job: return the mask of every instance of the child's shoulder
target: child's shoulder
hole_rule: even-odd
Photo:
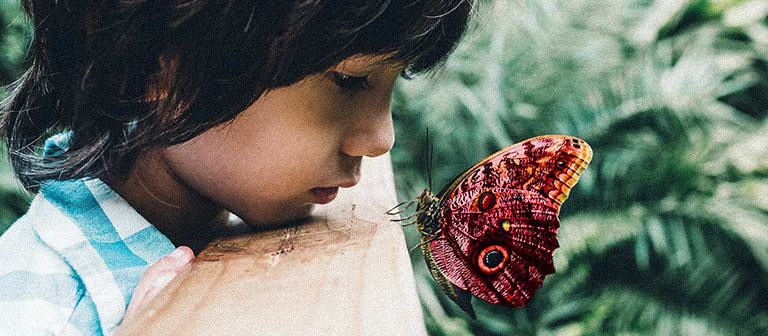
[[[82,283],[65,260],[48,245],[39,238],[34,229],[34,222],[45,219],[36,216],[35,212],[28,212],[14,223],[0,238],[0,284],[0,312],[0,330],[11,331],[18,334],[58,334],[72,327],[71,316],[85,292]],[[33,208],[38,205],[33,203]]]
[[[41,215],[40,210],[42,199],[38,196],[33,201],[28,212],[17,220],[0,238],[0,274],[6,274],[23,271],[41,274],[73,274],[72,270],[67,264],[47,243],[40,239],[35,229],[35,223],[43,221],[56,220],[55,216],[47,215]]]
[[[147,267],[175,249],[170,241],[136,212],[131,206],[98,178],[60,181],[51,180],[43,184],[28,210],[0,239],[0,280],[4,285],[0,290],[0,311],[13,311],[18,313],[0,315],[0,330],[19,330],[21,334],[26,334],[27,329],[56,334],[71,327],[89,334],[100,330],[107,333],[119,325],[134,289]]]

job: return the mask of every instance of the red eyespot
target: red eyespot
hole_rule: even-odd
[[[498,245],[491,245],[486,247],[477,255],[476,262],[477,265],[482,272],[487,275],[492,275],[503,269],[508,259],[508,253],[505,247]]]
[[[490,192],[483,192],[478,198],[477,207],[482,211],[486,211],[492,209],[496,204],[496,197],[494,193]]]

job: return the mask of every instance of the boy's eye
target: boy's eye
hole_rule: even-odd
[[[337,86],[341,89],[342,92],[351,91],[355,92],[365,90],[372,87],[368,81],[367,76],[360,77],[356,77],[341,73],[337,72],[332,72],[332,78]]]

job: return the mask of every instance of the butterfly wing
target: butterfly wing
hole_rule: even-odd
[[[558,215],[560,207],[591,159],[592,150],[583,140],[568,136],[543,136],[530,139],[503,149],[483,160],[460,175],[438,195],[439,203],[441,234],[428,243],[430,258],[441,274],[457,287],[492,303],[520,307],[524,305],[541,285],[546,275],[554,272],[552,253],[559,246],[556,237],[559,222]]]
[[[465,311],[474,319],[476,316],[471,301],[471,294],[468,292],[452,284],[448,278],[443,274],[435,263],[431,250],[427,244],[421,246],[429,270],[436,282],[443,292],[461,308]]]

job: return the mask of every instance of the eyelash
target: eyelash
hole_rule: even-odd
[[[337,72],[333,72],[332,75],[333,80],[338,87],[344,92],[350,91],[355,92],[366,90],[372,88],[368,80],[367,76],[360,77],[356,77],[341,73]]]

